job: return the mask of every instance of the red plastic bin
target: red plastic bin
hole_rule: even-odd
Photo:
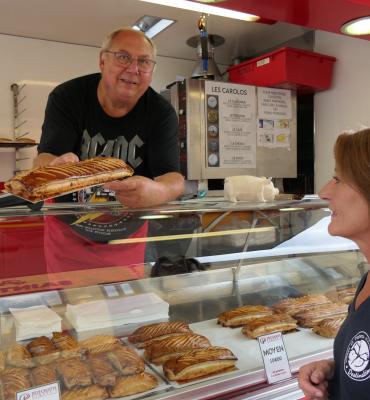
[[[294,89],[300,92],[309,93],[329,89],[331,85],[333,69],[336,58],[334,57],[299,49],[285,47],[275,51],[228,68],[229,77],[229,81],[235,83],[246,84],[258,86],[277,87],[287,89]]]

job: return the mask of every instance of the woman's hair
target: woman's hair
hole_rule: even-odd
[[[151,46],[153,50],[154,58],[156,55],[156,47],[153,41],[145,35],[142,31],[136,30],[130,27],[123,27],[118,29],[117,29],[110,33],[108,35],[104,40],[101,47],[101,51],[109,50],[113,41],[117,35],[123,32],[134,32],[143,37]]]
[[[336,167],[344,180],[352,184],[364,195],[370,205],[370,129],[365,129],[352,134],[348,133],[344,133],[338,136],[334,148],[334,152]]]

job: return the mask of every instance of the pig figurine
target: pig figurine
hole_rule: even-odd
[[[225,178],[224,187],[224,199],[232,202],[243,201],[266,202],[273,201],[278,193],[279,195],[279,190],[275,188],[270,178],[242,175],[244,176],[233,176]]]

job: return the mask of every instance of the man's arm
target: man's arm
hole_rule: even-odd
[[[153,180],[142,176],[135,176],[119,181],[112,182],[103,186],[107,189],[114,190],[116,194],[116,198],[125,205],[131,208],[142,208],[156,206],[176,199],[184,193],[184,177],[179,173],[175,172],[171,172],[157,177]]]

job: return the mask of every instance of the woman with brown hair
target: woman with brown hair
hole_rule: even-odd
[[[299,373],[299,384],[308,399],[354,399],[358,400],[370,398],[370,279],[367,272],[362,278],[358,286],[354,300],[350,305],[348,316],[339,331],[334,343],[334,360],[323,360],[311,363],[302,367]],[[355,242],[366,258],[370,261],[370,221],[369,217],[370,203],[370,129],[365,129],[353,134],[343,133],[337,139],[334,147],[335,163],[335,175],[319,192],[320,198],[328,200],[330,209],[332,213],[328,230],[331,235],[345,237]]]

